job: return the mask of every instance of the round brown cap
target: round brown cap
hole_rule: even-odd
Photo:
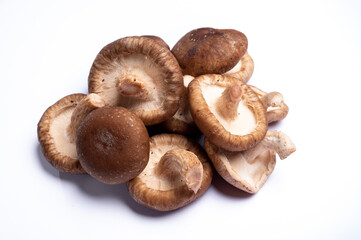
[[[100,108],[93,111],[87,116],[79,127],[76,144],[77,151],[81,165],[87,173],[103,183],[112,184],[117,184],[125,182],[135,177],[144,169],[148,162],[149,154],[149,136],[144,124],[135,114],[125,108],[112,106]]]
[[[233,29],[198,28],[189,32],[180,39],[172,49],[172,52],[178,61],[183,71],[184,75],[198,76],[204,74],[212,74],[210,73],[222,74],[232,69],[246,52],[248,47],[248,42],[247,38],[243,33]]]

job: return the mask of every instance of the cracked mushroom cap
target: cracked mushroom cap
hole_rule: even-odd
[[[81,122],[88,113],[97,108],[104,106],[104,103],[100,97],[94,94],[87,95],[78,93],[80,94],[71,94],[61,99],[47,109],[42,116],[38,124],[37,133],[42,152],[51,165],[62,172],[77,174],[85,173],[78,160],[75,143],[76,133]]]
[[[135,201],[147,207],[161,211],[170,211],[184,206],[188,204],[202,196],[210,186],[212,177],[212,170],[211,165],[205,153],[198,143],[192,141],[181,135],[173,134],[161,134],[150,137],[150,154],[149,163],[142,173],[127,183],[128,191]]]
[[[267,110],[267,122],[270,123],[283,120],[287,116],[289,111],[289,107],[287,105],[284,101],[282,94],[278,92],[268,92],[270,93],[265,92],[254,86],[250,85],[248,86],[256,93]]]
[[[76,143],[76,148],[81,166],[89,175],[102,182],[108,184],[119,184],[130,180],[138,175],[144,169],[148,162],[149,154],[149,138],[147,130],[143,122],[132,112],[122,107],[111,106],[107,106],[95,110],[88,114],[81,124],[78,131]]]
[[[229,71],[237,65],[242,57],[247,52],[248,42],[247,38],[243,33],[233,29],[198,28],[189,32],[178,41],[172,49],[172,52],[177,59],[183,71],[183,75],[199,76],[205,74],[222,74]]]
[[[190,110],[189,106],[188,93],[188,86],[190,82],[195,78],[189,75],[185,75],[184,78],[184,93],[181,99],[180,106],[177,112],[169,119],[161,124],[162,128],[164,128],[166,132],[167,131],[172,133],[176,133],[186,135],[194,135],[198,133],[199,133],[199,131],[193,120]]]
[[[217,172],[229,183],[237,188],[250,193],[255,193],[259,191],[275,168],[276,160],[276,152],[281,159],[285,159],[296,150],[295,145],[289,137],[283,133],[278,131],[268,131],[264,139],[253,148],[245,151],[235,152],[230,152],[213,145],[206,137],[204,142],[206,151],[212,162]]]
[[[88,81],[89,92],[98,94],[103,97],[107,105],[122,106],[134,112],[147,125],[153,125],[165,121],[175,114],[179,106],[180,97],[183,93],[183,78],[181,70],[177,61],[167,47],[159,40],[153,40],[155,36],[135,37],[127,37],[114,41],[103,48],[96,57],[91,68]]]
[[[247,85],[235,78],[227,76],[214,74],[210,74],[197,77],[189,84],[189,98],[191,114],[196,124],[201,131],[211,142],[220,147],[229,151],[240,151],[248,149],[254,146],[263,139],[267,131],[266,111],[258,97]]]

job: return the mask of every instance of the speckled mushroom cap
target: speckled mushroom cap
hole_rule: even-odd
[[[147,207],[161,211],[170,211],[185,206],[203,195],[210,186],[212,178],[212,168],[207,156],[199,144],[181,135],[175,134],[161,134],[150,137],[150,154],[149,163],[142,173],[127,183],[128,190],[131,196],[139,203]],[[179,175],[166,179],[160,177],[157,173],[162,158],[171,151],[184,151],[189,154],[190,158],[196,158],[194,160],[201,163],[202,172],[201,177],[197,174],[192,177],[200,178],[199,186],[196,189],[192,186],[192,190],[186,187],[185,183],[186,179],[179,179]],[[187,165],[182,168],[191,172],[191,167]],[[178,166],[181,173],[181,167]],[[186,159],[187,161],[191,159]]]
[[[235,78],[227,76],[214,74],[209,74],[197,77],[189,84],[189,98],[191,114],[197,126],[208,139],[214,144],[229,151],[240,151],[248,149],[254,146],[263,139],[267,131],[266,110],[257,96],[253,91],[249,89],[247,85]]]
[[[147,166],[149,155],[149,138],[147,130],[143,122],[132,112],[122,107],[112,106],[107,106],[95,110],[88,114],[80,125],[76,141],[76,148],[80,163],[86,172],[97,180],[107,184],[119,184],[130,180],[138,175]]]
[[[78,160],[75,143],[70,141],[70,136],[68,135],[67,128],[70,124],[72,115],[77,105],[86,95],[78,93],[80,94],[71,94],[61,99],[47,109],[42,116],[38,124],[37,132],[38,134],[38,139],[43,153],[45,157],[49,162],[52,165],[57,169],[62,172],[77,174],[81,174],[85,173]]]
[[[183,93],[183,78],[181,70],[177,61],[168,48],[149,37],[139,37],[135,36],[122,38],[111,43],[106,46],[99,52],[94,61],[90,71],[88,82],[89,93],[97,93],[105,99],[107,105],[122,106],[134,112],[147,125],[151,125],[159,123],[168,119],[175,114],[179,106],[179,100]]]
[[[198,76],[204,74],[212,74],[210,73],[222,74],[234,68],[246,52],[248,47],[248,42],[247,38],[243,33],[233,29],[200,28],[191,31],[186,34],[176,43],[172,49],[172,52],[177,59],[183,71],[184,75]]]
[[[259,191],[275,168],[276,160],[276,151],[281,159],[285,159],[296,150],[295,145],[288,136],[281,132],[275,131],[268,131],[267,134],[263,140],[253,148],[245,151],[233,152],[227,151],[214,145],[206,137],[204,141],[205,149],[217,172],[229,183],[237,188],[250,193],[255,193]]]

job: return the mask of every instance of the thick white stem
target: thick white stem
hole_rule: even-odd
[[[195,193],[197,193],[201,185],[203,177],[203,166],[196,155],[192,152],[181,149],[173,149],[175,150],[170,150],[164,154],[158,163],[156,167],[155,172],[159,177],[167,181],[174,182],[181,182],[188,187],[187,188]]]
[[[116,87],[119,93],[124,96],[129,97],[131,97],[139,99],[151,99],[151,94],[148,90],[146,84],[140,80],[137,76],[128,76],[128,77],[124,79],[120,79],[117,83]]]
[[[226,119],[232,119],[236,118],[237,114],[238,107],[242,97],[242,85],[237,83],[225,89],[222,94],[217,101],[216,105],[217,109],[218,112]]]

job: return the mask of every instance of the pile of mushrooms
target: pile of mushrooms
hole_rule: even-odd
[[[286,118],[289,109],[279,92],[266,92],[247,84],[254,70],[254,63],[248,52],[248,41],[245,35],[237,30],[227,29],[199,28],[191,31],[182,37],[172,49],[159,37],[150,35],[126,37],[117,40],[105,46],[97,55],[90,69],[87,94],[71,94],[59,100],[45,111],[38,124],[38,138],[43,153],[48,162],[61,172],[73,174],[88,174],[99,181],[108,184],[126,184],[131,197],[137,202],[147,207],[161,211],[170,211],[184,206],[203,196],[211,184],[214,169],[229,183],[237,188],[250,193],[257,193],[274,169],[276,161],[276,152],[282,160],[295,151],[295,147],[290,138],[280,131],[268,131],[268,124]],[[204,134],[204,148],[194,137]],[[161,133],[151,135],[154,127],[161,128]]]

